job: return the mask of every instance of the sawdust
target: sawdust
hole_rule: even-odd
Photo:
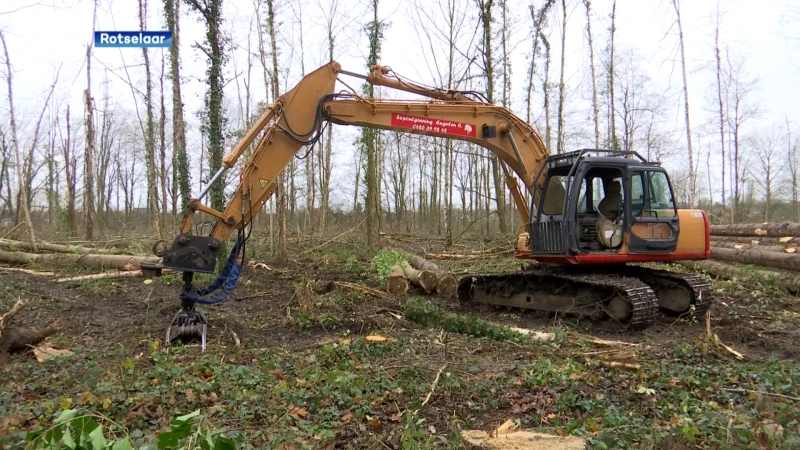
[[[488,432],[477,430],[466,430],[461,432],[461,437],[468,443],[477,448],[489,450],[583,450],[587,448],[587,444],[585,440],[581,438],[573,436],[557,436],[528,431],[514,431],[506,433],[499,433],[495,436],[490,436]]]

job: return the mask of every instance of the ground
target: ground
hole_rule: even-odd
[[[27,433],[47,429],[62,409],[95,416],[110,438],[129,436],[138,448],[171,448],[167,438],[157,447],[157,434],[177,427],[171,419],[197,410],[190,433],[211,431],[212,439],[225,435],[239,448],[460,448],[460,429],[490,430],[509,419],[536,431],[585,436],[593,448],[800,448],[800,369],[797,345],[800,303],[795,296],[755,280],[714,280],[718,300],[712,311],[712,328],[722,342],[745,355],[742,362],[708,337],[703,317],[663,317],[646,331],[630,332],[575,318],[461,305],[458,301],[412,292],[405,298],[378,297],[363,287],[382,288],[369,262],[374,254],[340,239],[323,246],[304,244],[285,264],[258,257],[269,266],[247,269],[232,298],[222,305],[204,308],[211,322],[209,352],[201,354],[197,345],[162,347],[164,328],[178,308],[179,278],[170,273],[148,285],[139,278],[56,283],[52,279],[17,273],[0,273],[0,313],[9,309],[18,298],[29,301],[14,323],[39,326],[58,319],[64,330],[47,340],[52,347],[73,350],[74,356],[39,362],[29,353],[15,354],[0,370],[0,448],[24,448]],[[502,255],[489,258],[438,262],[457,273],[515,270],[520,262]],[[540,342],[510,330],[510,326],[555,333],[552,341]],[[329,281],[347,282],[326,292],[319,288]],[[592,341],[598,339],[629,342],[609,345]],[[59,274],[75,274],[76,268],[58,268]]]

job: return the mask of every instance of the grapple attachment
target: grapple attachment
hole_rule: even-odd
[[[203,313],[194,309],[192,305],[188,308],[184,307],[174,316],[170,325],[166,331],[166,337],[165,341],[167,345],[171,345],[176,342],[187,343],[200,340],[201,344],[201,351],[205,353],[207,338],[207,319]]]

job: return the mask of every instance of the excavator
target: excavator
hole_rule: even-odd
[[[713,301],[709,286],[702,279],[691,274],[654,269],[637,263],[708,259],[710,250],[709,223],[705,211],[678,209],[668,172],[633,151],[587,149],[551,156],[535,129],[508,109],[488,102],[480,92],[439,89],[410,81],[386,66],[376,65],[365,75],[343,70],[338,62],[333,61],[308,74],[271,104],[223,160],[222,165],[195,200],[188,205],[177,236],[169,247],[161,240],[152,249],[162,262],[144,267],[147,276],[159,276],[164,267],[182,272],[183,284],[180,308],[167,330],[166,342],[200,340],[205,351],[208,321],[197,305],[214,304],[226,300],[240,277],[253,218],[277,188],[277,177],[302,148],[313,148],[330,124],[385,129],[472,142],[492,152],[500,161],[507,185],[526,230],[517,235],[514,254],[519,259],[538,262],[513,273],[468,274],[460,279],[457,294],[461,302],[537,310],[618,322],[626,329],[644,329],[653,323],[659,311],[677,314],[701,314]],[[222,212],[200,202],[225,171],[232,169],[248,148],[253,149],[239,171],[237,189]],[[395,100],[361,97],[340,78],[344,76],[359,78],[369,83],[414,94],[419,100]],[[205,288],[193,288],[194,273],[214,273],[224,241],[236,231],[237,239],[217,278]],[[210,234],[192,234],[193,219],[199,211],[215,219]],[[349,89],[335,92],[337,81]]]

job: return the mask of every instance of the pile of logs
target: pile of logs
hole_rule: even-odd
[[[161,258],[114,254],[114,250],[99,249],[47,243],[45,242],[37,243],[35,248],[30,242],[26,242],[4,239],[0,239],[0,262],[12,265],[28,265],[37,264],[50,266],[55,265],[77,265],[124,271],[134,271],[139,270],[142,263],[158,263]]]
[[[434,292],[438,295],[448,297],[456,294],[457,282],[455,276],[450,272],[441,270],[437,265],[417,255],[408,255],[407,260],[404,264],[395,265],[391,267],[386,280],[386,289],[389,294],[402,295],[407,293],[411,284],[420,288],[427,294]]]
[[[800,245],[800,223],[764,223],[756,224],[711,225],[711,261],[688,262],[683,265],[725,277],[745,277],[753,272],[727,263],[753,264],[766,267],[762,270],[756,270],[757,274],[772,280],[778,285],[794,290],[800,290],[800,274],[793,273],[800,270],[800,254],[797,249]]]

